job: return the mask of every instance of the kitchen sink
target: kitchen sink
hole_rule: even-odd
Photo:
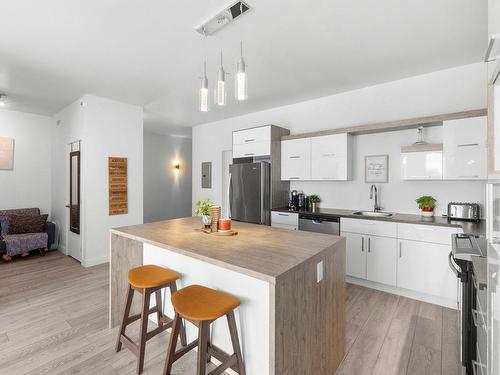
[[[388,212],[372,211],[357,211],[352,214],[354,215],[364,216],[373,217],[392,217],[393,215],[393,214]]]

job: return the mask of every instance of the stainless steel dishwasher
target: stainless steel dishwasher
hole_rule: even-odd
[[[299,214],[299,230],[314,232],[329,234],[338,235],[340,234],[340,217],[332,216],[323,216],[307,214]]]

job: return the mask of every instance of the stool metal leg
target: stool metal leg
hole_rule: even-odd
[[[172,365],[175,360],[176,347],[180,331],[182,326],[180,325],[182,324],[181,319],[177,313],[176,313],[173,320],[171,336],[170,336],[168,349],[166,358],[165,363],[163,375],[170,375],[171,371]]]
[[[199,333],[198,352],[197,371],[197,375],[206,375],[206,371],[208,346],[209,332],[210,322],[204,321],[199,323]]]
[[[226,315],[228,323],[232,344],[234,352],[236,355],[239,372],[238,370],[238,375],[244,375],[246,374],[241,350],[240,346],[239,341],[236,323],[234,314],[233,310]]]
[[[134,289],[129,285],[129,288],[127,293],[127,297],[126,304],[119,332],[115,350],[117,351],[115,352],[120,352],[120,351],[122,347],[121,336],[125,334],[126,328],[128,324],[128,321],[132,302],[134,293]]]
[[[141,316],[141,322],[139,342],[138,349],[137,375],[143,373],[145,351],[145,347],[147,339],[147,329],[149,313],[150,308],[149,308],[151,292],[147,289],[143,289],[143,300]]]

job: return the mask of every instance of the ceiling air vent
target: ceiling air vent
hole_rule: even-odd
[[[219,13],[196,28],[197,31],[203,35],[207,36],[211,35],[215,33],[251,9],[244,1],[239,1],[219,12]]]

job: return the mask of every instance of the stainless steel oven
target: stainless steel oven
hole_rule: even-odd
[[[474,367],[477,359],[477,323],[475,323],[474,314],[477,310],[477,290],[474,281],[474,272],[472,262],[472,257],[484,257],[486,254],[486,238],[477,236],[464,234],[452,234],[452,250],[449,255],[449,261],[450,267],[457,276],[459,345],[460,360],[463,367],[462,374],[475,375]]]

